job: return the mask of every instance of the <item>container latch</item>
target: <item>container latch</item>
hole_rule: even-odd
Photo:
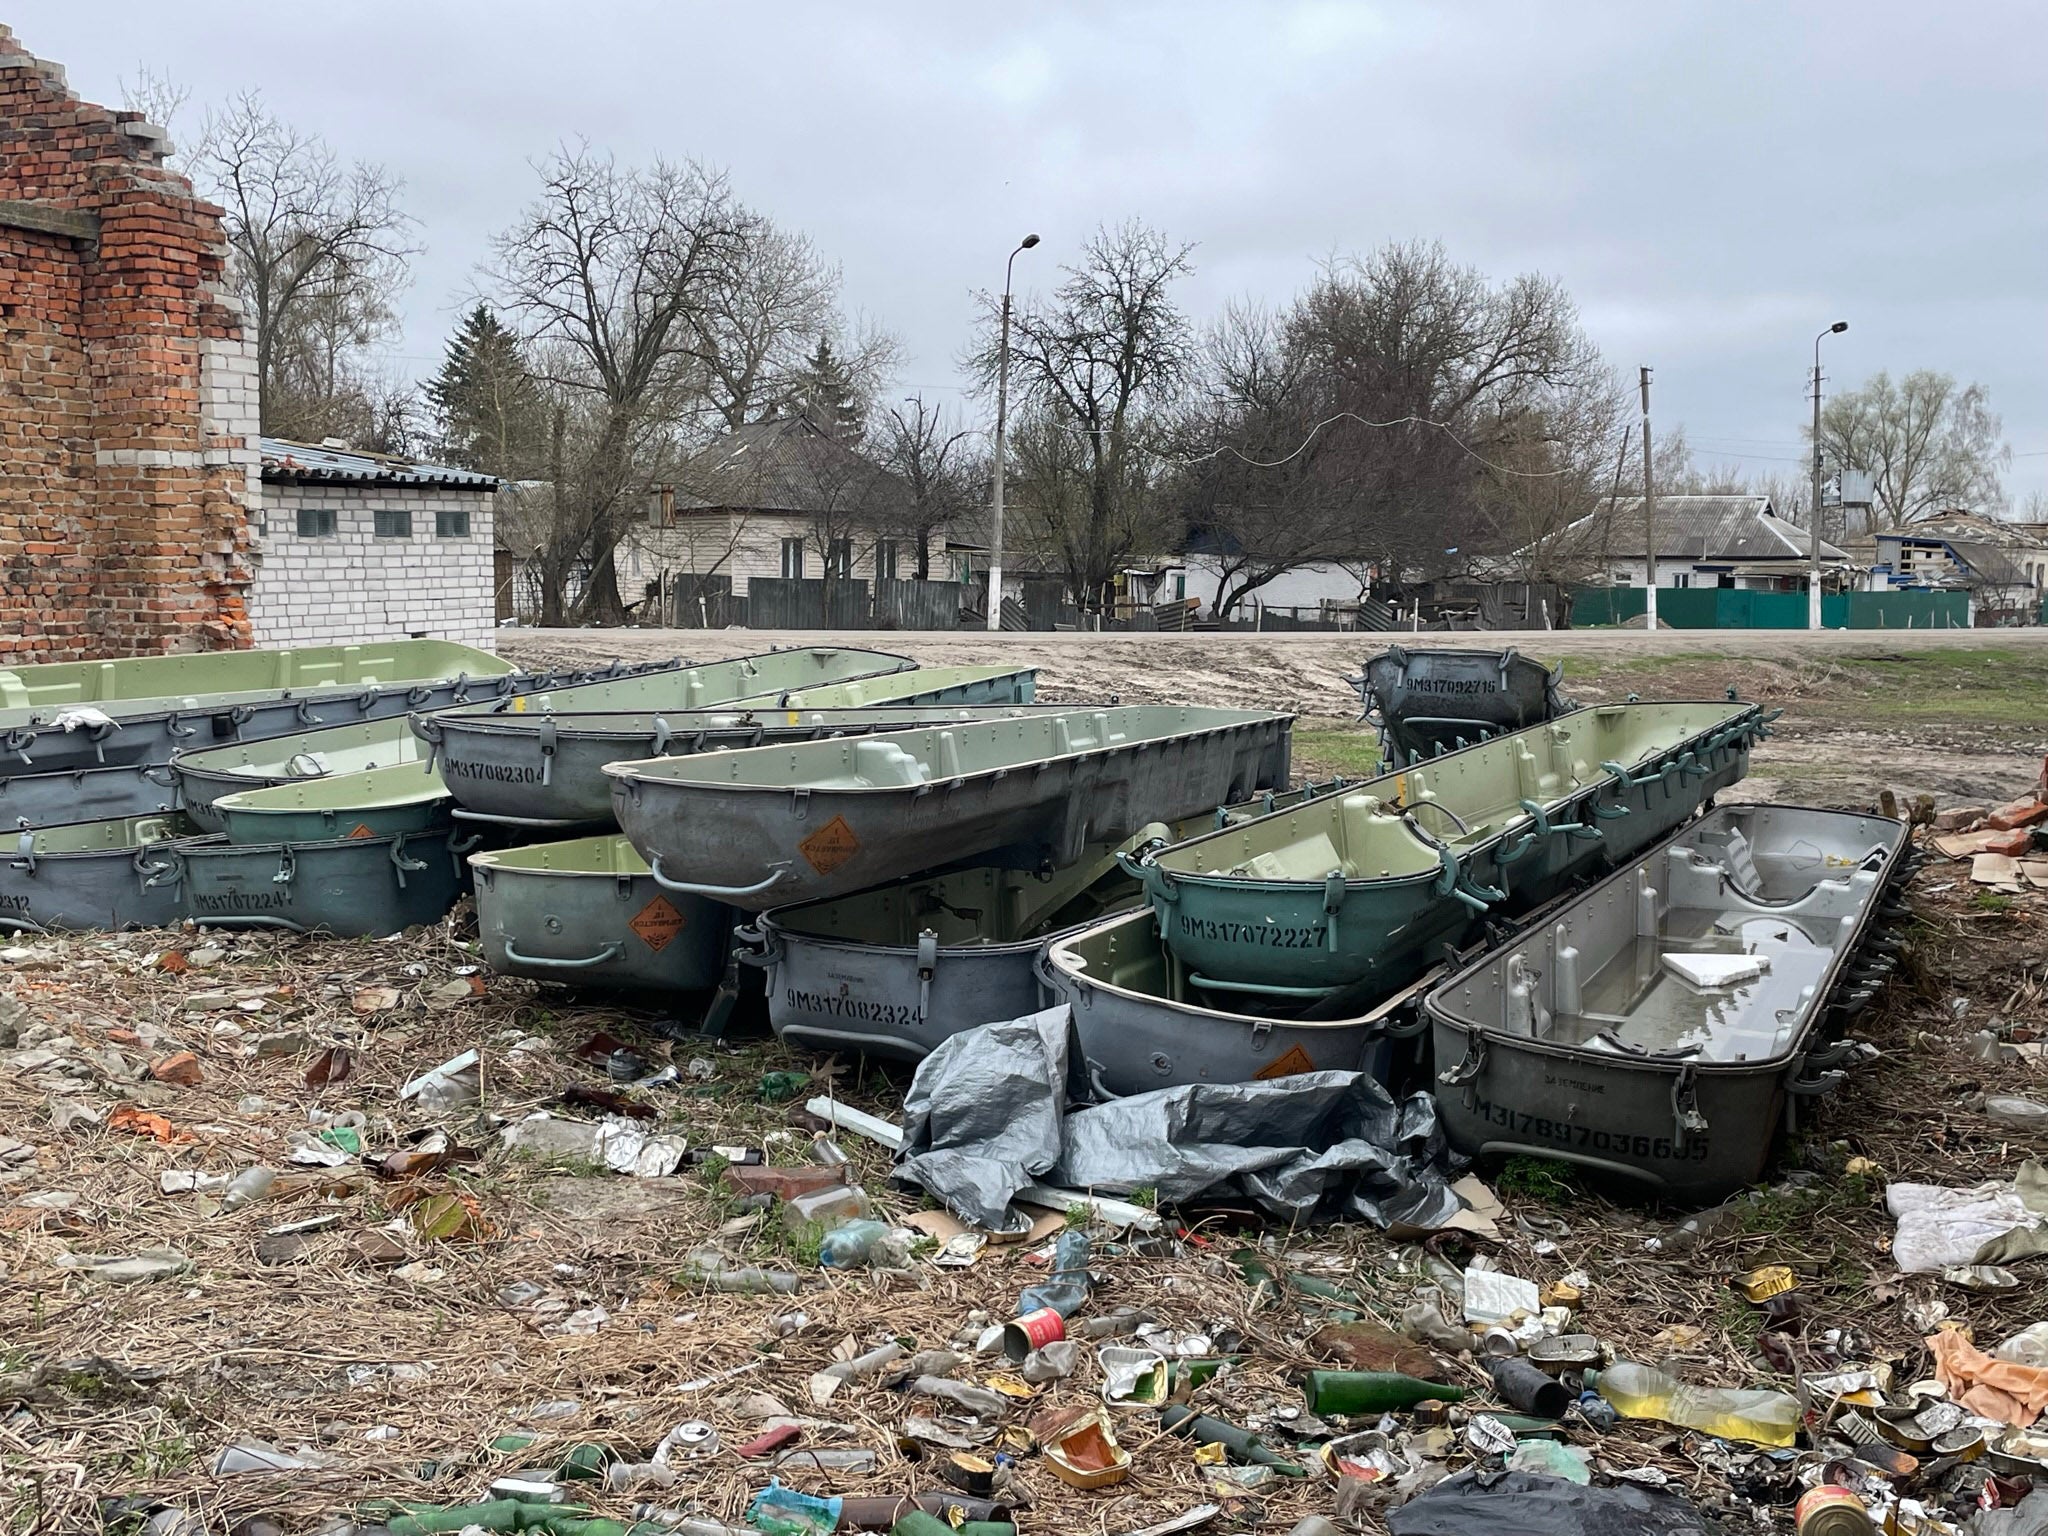
[[[1698,1106],[1695,1067],[1688,1065],[1681,1069],[1673,1084],[1672,1097],[1677,1145],[1682,1151],[1689,1143],[1690,1136],[1707,1134],[1710,1125]]]

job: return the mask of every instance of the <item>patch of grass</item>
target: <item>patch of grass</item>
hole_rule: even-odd
[[[1506,1159],[1495,1182],[1496,1191],[1502,1195],[1530,1199],[1546,1204],[1562,1206],[1577,1203],[1585,1198],[1575,1174],[1566,1166],[1529,1156],[1517,1154]]]
[[[1977,892],[1973,895],[1971,903],[1975,909],[1988,912],[2003,913],[2012,909],[2014,902],[2012,896],[1994,891],[1987,890]]]
[[[1339,774],[1348,778],[1366,778],[1380,771],[1381,763],[1377,733],[1367,726],[1354,729],[1297,729],[1292,738],[1300,772],[1320,779]]]
[[[167,1434],[146,1440],[122,1457],[122,1466],[131,1473],[142,1478],[154,1478],[178,1472],[193,1464],[197,1458],[194,1446],[182,1434]]]
[[[1129,1202],[1149,1210],[1156,1210],[1158,1203],[1158,1192],[1156,1187],[1148,1185],[1134,1188],[1128,1196]]]

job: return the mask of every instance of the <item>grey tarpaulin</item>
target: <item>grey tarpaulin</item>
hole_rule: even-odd
[[[1075,1075],[1069,1011],[1063,1006],[1012,1021],[984,1026],[951,1037],[920,1065],[907,1098],[898,1180],[928,1190],[964,1220],[1000,1229],[1015,1191],[1035,1180],[1108,1194],[1152,1188],[1163,1201],[1185,1201],[1202,1194],[1247,1196],[1283,1220],[1353,1216],[1432,1229],[1462,1208],[1432,1164],[1441,1146],[1433,1100],[1419,1094],[1400,1104],[1365,1074],[1323,1071],[1258,1083],[1189,1085],[1086,1106]]]
[[[1386,1520],[1392,1536],[1717,1536],[1721,1529],[1685,1500],[1675,1495],[1622,1483],[1610,1488],[1592,1488],[1537,1474],[1510,1472],[1487,1477],[1468,1471],[1453,1476],[1390,1513]]]

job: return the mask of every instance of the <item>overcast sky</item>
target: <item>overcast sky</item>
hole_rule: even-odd
[[[1136,215],[1198,246],[1184,301],[1199,316],[1238,294],[1286,297],[1321,255],[1422,236],[1497,277],[1532,269],[1562,278],[1612,364],[1654,366],[1656,420],[1683,424],[1699,459],[1797,474],[1813,335],[1839,317],[1852,326],[1825,349],[1831,388],[1924,365],[1986,383],[2015,456],[2006,478],[2013,500],[2048,483],[2048,15],[2038,3],[1554,4],[889,4],[581,4],[230,0],[15,0],[7,18],[29,50],[64,65],[81,95],[118,105],[120,80],[144,61],[192,90],[185,137],[204,103],[259,86],[276,113],[400,174],[423,241],[393,362],[413,374],[430,371],[489,234],[533,194],[532,161],[578,135],[629,160],[691,155],[728,168],[744,200],[810,235],[844,267],[846,299],[906,341],[901,392],[952,390],[977,288],[999,286],[1004,256],[1027,230],[1045,243],[1018,261],[1020,288],[1048,284],[1094,225]]]

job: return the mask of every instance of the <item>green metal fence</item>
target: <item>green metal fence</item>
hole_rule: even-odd
[[[1682,629],[1805,629],[1809,618],[1806,593],[1713,589],[1660,588],[1658,594],[1659,626]],[[1861,592],[1822,597],[1822,623],[1827,628],[1878,629],[1966,628],[1970,624],[1967,593],[1914,591],[1879,593]],[[1637,587],[1579,589],[1574,593],[1571,622],[1574,628],[1620,625],[1645,613],[1646,592]]]

